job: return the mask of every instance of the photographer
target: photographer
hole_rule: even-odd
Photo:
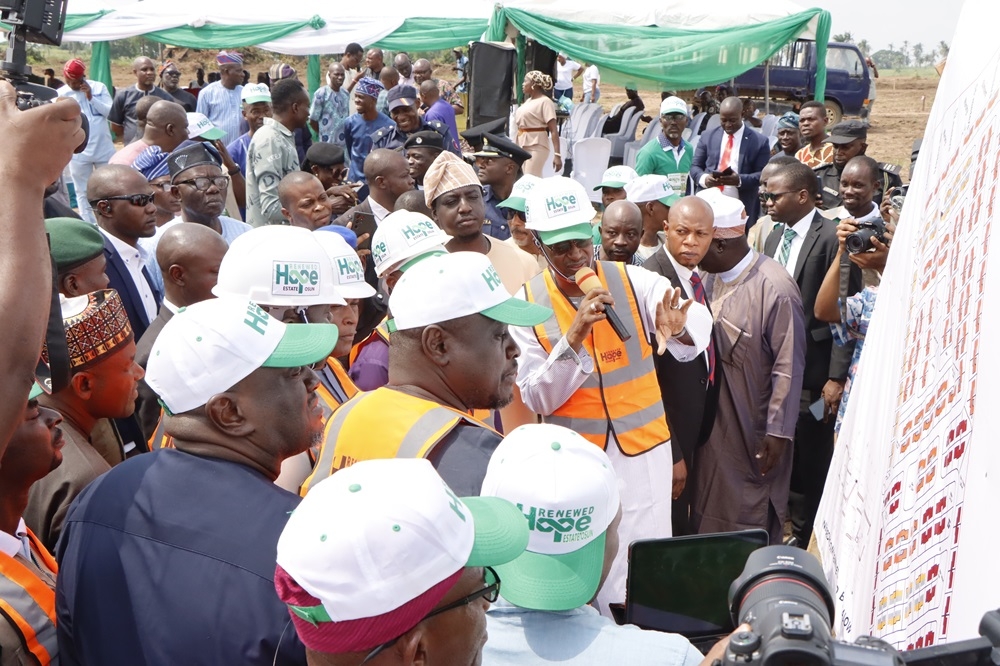
[[[879,166],[873,159],[862,155],[851,159],[845,167],[840,180],[840,196],[844,203],[841,211],[849,216],[838,220],[839,249],[836,259],[831,265],[817,295],[814,307],[815,318],[830,323],[835,343],[842,346],[853,339],[857,341],[838,411],[836,429],[839,430],[874,306],[881,274],[885,267],[895,222],[883,222],[882,213],[891,209],[891,205],[880,207],[874,204],[873,197],[879,185]],[[863,270],[866,286],[859,292],[853,294],[841,293],[842,285],[847,286],[842,275],[852,263]],[[870,236],[862,251],[852,251],[854,243],[859,243]]]

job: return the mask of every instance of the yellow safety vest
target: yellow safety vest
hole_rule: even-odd
[[[47,666],[58,654],[56,627],[55,592],[29,568],[13,557],[0,553],[0,611],[19,635],[23,644],[42,666]],[[34,555],[54,574],[59,570],[53,557],[29,529],[28,534]]]
[[[596,267],[597,276],[614,299],[616,312],[627,322],[629,313],[634,327],[633,336],[623,343],[606,320],[596,323],[582,344],[594,362],[595,369],[571,397],[550,415],[542,416],[543,422],[561,425],[577,432],[604,449],[610,435],[622,451],[629,456],[639,455],[668,441],[670,437],[652,356],[653,352],[638,307],[637,298],[623,263],[599,261]],[[547,269],[525,284],[526,299],[554,310],[554,315],[532,330],[547,354],[570,327],[577,313],[576,308],[558,287]]]
[[[314,470],[301,486],[300,493],[304,497],[312,486],[339,470],[362,460],[374,459],[427,457],[436,445],[455,428],[463,422],[482,427],[488,427],[467,413],[387,387],[382,387],[370,392],[362,392],[340,407],[326,425],[324,441]]]

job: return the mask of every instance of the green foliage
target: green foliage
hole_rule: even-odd
[[[145,37],[139,36],[125,39],[111,41],[109,44],[109,50],[111,59],[116,60],[122,60],[130,63],[136,58],[143,56],[149,57],[155,61],[159,61],[161,45]]]
[[[831,38],[831,41],[835,42],[850,43],[854,43],[854,38],[852,33],[848,31],[848,32],[836,34]]]

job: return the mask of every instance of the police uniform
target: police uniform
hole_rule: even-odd
[[[408,136],[403,144],[403,148],[404,152],[412,148],[425,148],[437,151],[435,156],[445,149],[444,136],[437,131],[421,131],[412,133]],[[423,190],[423,174],[414,175],[411,171],[411,175],[414,179],[417,189]]]
[[[504,158],[512,160],[517,164],[519,173],[524,162],[531,158],[531,154],[505,136],[485,132],[483,136],[483,147],[472,157],[497,158]],[[485,219],[483,233],[499,240],[507,240],[510,236],[508,218],[498,205],[505,200],[495,194],[491,185],[484,185]]]
[[[843,204],[839,191],[839,186],[842,169],[832,163],[819,166],[814,169],[820,181],[820,190],[823,208],[827,210],[839,207]],[[834,125],[825,141],[835,145],[842,145],[850,143],[856,140],[867,140],[868,125],[862,121],[854,120],[848,120]],[[878,163],[879,171],[878,177],[879,183],[873,198],[876,205],[880,205],[884,193],[903,184],[900,175],[901,167],[885,163]]]
[[[405,133],[395,124],[382,128],[370,135],[373,145],[373,149],[382,149],[399,150],[403,147],[408,137],[415,132]],[[406,105],[415,107],[417,103],[417,91],[411,86],[399,85],[389,90],[387,96],[388,105],[390,110]],[[439,121],[422,121],[416,132],[433,131],[441,135],[445,146],[457,145],[453,138],[447,125]]]

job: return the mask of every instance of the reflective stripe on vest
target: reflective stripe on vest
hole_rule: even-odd
[[[639,310],[639,304],[623,263],[601,261],[596,263],[596,273],[614,299],[617,313],[636,328],[628,341],[622,342],[606,321],[597,322],[584,342],[584,347],[593,360],[595,369],[571,397],[550,415],[543,416],[543,421],[568,427],[604,449],[609,434],[627,456],[638,455],[668,441],[670,437],[652,357],[653,352]],[[526,299],[554,309],[555,315],[533,329],[545,352],[550,353],[576,316],[576,308],[558,289],[549,271],[544,271],[525,285]],[[624,317],[627,312],[631,313],[631,318]],[[602,413],[605,418],[594,418]]]
[[[175,448],[172,437],[166,434],[165,429],[165,414],[162,408],[161,409],[157,425],[148,442],[150,452],[164,448]]]
[[[324,413],[324,422],[328,421],[332,414],[342,404],[337,395],[327,387],[326,382],[330,381],[332,375],[342,393],[347,396],[348,401],[360,392],[339,361],[333,358],[328,358],[326,365],[330,372],[322,371],[318,373],[321,380],[317,390]]]
[[[13,557],[0,553],[0,610],[17,632],[26,648],[43,666],[47,666],[58,653],[56,629],[55,592],[33,572]],[[33,553],[55,574],[57,570],[57,564],[29,530]]]
[[[387,345],[389,341],[389,333],[387,325],[388,318],[384,318],[366,338],[353,346],[349,356],[349,363],[353,364],[363,348],[375,340],[380,339]]]
[[[463,421],[479,427],[487,427],[469,415],[454,409],[386,387],[382,387],[370,392],[362,392],[339,408],[327,424],[324,435],[324,441],[314,470],[301,486],[300,493],[303,497],[313,485],[343,468],[362,460],[374,459],[427,457],[435,445]]]

